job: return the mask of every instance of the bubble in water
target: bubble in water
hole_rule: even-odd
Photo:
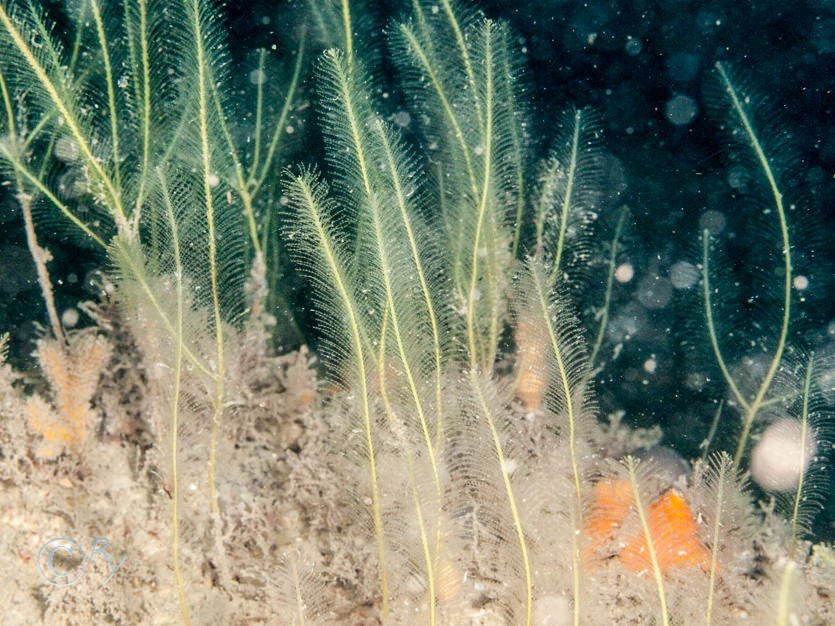
[[[666,116],[671,123],[675,125],[686,125],[693,121],[698,112],[698,106],[695,100],[689,96],[681,95],[677,95],[670,99],[665,106],[665,112]]]
[[[801,422],[793,418],[786,418],[778,421],[767,427],[752,452],[750,469],[752,478],[763,489],[775,491],[783,491],[796,488],[800,477],[807,470],[812,458],[817,454],[817,444],[811,431],[807,426],[805,433]]]
[[[688,53],[678,53],[671,56],[667,63],[667,71],[671,79],[680,82],[686,82],[691,80],[698,74],[698,59],[695,55]]]
[[[713,210],[709,210],[703,213],[699,221],[700,230],[708,230],[710,235],[715,236],[721,233],[726,228],[726,219],[723,213]]]
[[[614,276],[615,280],[621,283],[628,283],[633,279],[634,275],[634,268],[630,263],[626,262],[618,266],[615,271]]]
[[[76,161],[79,156],[79,150],[78,145],[75,140],[67,136],[62,136],[57,139],[54,145],[54,152],[56,157],[65,162],[69,162]]]
[[[402,128],[408,127],[411,121],[411,117],[409,113],[405,111],[399,111],[394,114],[393,119],[395,124]]]
[[[639,55],[643,48],[643,45],[640,39],[629,36],[626,41],[625,48],[626,52],[631,56]]]
[[[65,310],[62,314],[61,319],[62,325],[66,328],[71,328],[75,327],[78,323],[80,319],[80,314],[78,310],[72,307]]]
[[[251,84],[256,85],[260,85],[266,83],[266,73],[260,69],[256,69],[251,71],[249,75],[249,80]]]
[[[694,265],[688,262],[682,261],[674,264],[670,269],[670,280],[674,288],[679,289],[687,289],[695,285],[699,278],[699,271]]]
[[[658,276],[652,276],[641,281],[638,290],[638,299],[641,304],[649,309],[660,309],[665,307],[669,302],[672,296],[672,283],[665,278]]]

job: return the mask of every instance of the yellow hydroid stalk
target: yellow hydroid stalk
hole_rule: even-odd
[[[477,217],[471,264],[471,274],[467,305],[467,330],[471,369],[476,370],[478,363],[478,356],[476,344],[475,314],[476,290],[479,256],[482,233],[486,216],[490,187],[493,123],[493,69],[490,54],[492,35],[492,24],[487,22],[485,32],[485,110],[486,114],[484,140],[484,167],[481,194],[477,211]],[[485,371],[489,370],[491,364],[485,363]]]
[[[514,529],[519,542],[525,579],[525,626],[531,626],[533,598],[533,585],[530,559],[519,510],[510,480],[508,460],[505,454],[492,409],[485,396],[478,370],[471,368],[469,373],[471,384],[476,395],[478,408],[486,421],[489,429],[504,487],[512,517]]]
[[[442,436],[442,376],[441,351],[438,321],[420,254],[402,181],[398,174],[397,161],[394,154],[392,143],[386,131],[383,121],[377,118],[374,126],[385,155],[385,162],[387,166],[387,171],[391,173],[391,182],[393,186],[401,218],[409,243],[409,247],[420,285],[431,327],[433,345],[435,373],[435,394],[437,418],[436,425],[436,442],[440,443]]]
[[[572,204],[577,170],[579,147],[579,142],[583,111],[578,109],[575,113],[569,152],[570,156],[566,176],[565,189],[559,211],[559,232],[556,243],[555,257],[549,281],[549,286],[553,286],[556,282],[560,270],[565,244],[565,238],[569,220],[568,215]]]
[[[365,355],[361,315],[356,305],[344,268],[344,255],[335,249],[332,234],[332,227],[323,213],[323,205],[326,201],[326,191],[323,184],[315,182],[315,175],[308,171],[303,171],[301,175],[291,177],[289,193],[291,202],[298,212],[299,219],[286,227],[285,238],[290,246],[295,246],[298,253],[311,256],[314,262],[311,271],[321,270],[326,279],[317,274],[317,280],[335,291],[336,301],[330,304],[339,308],[339,318],[345,319],[350,343],[350,357],[353,361],[361,399],[361,416],[369,465],[372,506],[381,579],[382,610],[384,618],[388,616],[388,583],[383,531],[375,452],[372,433],[372,414],[367,367],[369,360]],[[296,232],[296,226],[308,231],[303,236]],[[313,241],[304,241],[306,234]]]
[[[655,541],[650,528],[646,510],[642,502],[636,471],[638,462],[633,456],[628,456],[626,462],[633,494],[635,506],[639,515],[652,567],[652,571],[656,584],[660,605],[662,626],[670,626],[669,617],[662,572],[661,572],[655,547]]]
[[[171,231],[172,252],[175,264],[176,298],[177,302],[176,315],[176,353],[174,367],[174,382],[172,391],[171,449],[172,543],[172,555],[177,591],[184,622],[186,626],[190,625],[189,612],[185,598],[183,581],[179,561],[179,491],[178,446],[180,393],[183,359],[183,319],[185,306],[184,302],[183,283],[184,270],[181,257],[177,222],[164,174],[160,169],[159,174],[162,194],[166,207],[166,213]]]
[[[784,276],[783,285],[783,314],[776,348],[767,372],[752,400],[747,400],[742,396],[725,365],[719,346],[710,308],[707,274],[707,263],[705,263],[704,276],[708,328],[715,354],[725,378],[744,411],[743,428],[734,457],[734,471],[738,468],[742,459],[753,422],[766,400],[766,395],[777,372],[787,343],[791,306],[792,274],[791,252],[787,220],[782,195],[777,183],[772,162],[766,154],[748,113],[745,102],[731,81],[724,66],[718,61],[715,66],[724,91],[744,135],[743,139],[753,153],[767,182],[778,218],[781,237]],[[705,251],[704,258],[708,257]]]
[[[438,538],[436,542],[434,558],[431,549],[423,513],[421,499],[417,487],[416,474],[413,457],[409,442],[404,436],[400,438],[401,447],[406,459],[413,503],[415,508],[422,551],[427,574],[428,604],[430,615],[430,626],[435,626],[436,620],[436,564],[439,556],[440,516],[438,523]],[[396,419],[388,396],[385,363],[387,329],[390,309],[388,307],[384,310],[380,339],[378,376],[379,380],[381,398],[387,415],[394,432],[402,432],[396,423]],[[434,457],[432,461],[433,471],[436,471]],[[440,514],[440,503],[435,514]]]
[[[11,20],[4,7],[0,4],[0,20],[23,58],[34,73],[39,83],[47,93],[66,124],[72,136],[82,153],[86,164],[106,190],[110,211],[119,232],[130,240],[135,237],[136,232],[130,228],[127,218],[123,210],[120,196],[109,177],[93,154],[87,138],[80,128],[77,118],[71,111],[46,71]]]
[[[107,89],[112,148],[112,155],[114,178],[115,192],[121,194],[121,183],[120,168],[118,118],[116,107],[113,73],[105,30],[97,0],[89,0],[92,9],[105,72],[105,81]]]
[[[204,34],[199,0],[194,0],[188,8],[190,17],[195,46],[198,78],[198,109],[203,189],[208,233],[209,255],[209,265],[213,318],[215,329],[216,353],[216,370],[214,374],[215,392],[212,401],[214,411],[211,430],[209,456],[209,482],[211,510],[214,515],[219,513],[215,483],[216,463],[216,448],[218,431],[223,408],[224,386],[224,356],[223,333],[219,296],[217,258],[217,244],[215,232],[215,211],[211,182],[213,177],[208,129],[208,100],[207,69],[204,45]]]
[[[576,450],[577,444],[577,434],[578,411],[575,403],[568,363],[564,355],[564,350],[558,337],[558,331],[555,327],[554,315],[548,297],[548,292],[539,268],[534,266],[532,261],[529,267],[539,311],[546,326],[551,354],[555,361],[559,377],[558,386],[562,394],[564,403],[561,407],[567,415],[569,426],[569,450],[574,486],[577,517],[582,527],[582,518],[583,502],[581,490],[581,479]],[[579,625],[580,611],[580,560],[575,546],[572,550],[572,560],[574,603],[574,623]]]

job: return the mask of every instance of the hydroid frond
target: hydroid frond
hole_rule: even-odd
[[[625,461],[633,494],[634,504],[639,516],[645,540],[653,575],[656,585],[660,607],[661,619],[663,626],[669,626],[669,618],[665,588],[654,537],[650,524],[646,501],[641,495],[644,472],[638,470],[639,461],[632,456],[628,456]]]
[[[599,320],[598,329],[589,356],[589,370],[594,372],[597,364],[597,360],[608,325],[618,257],[620,250],[621,238],[628,213],[628,209],[623,207],[620,212],[610,245],[608,270],[603,304],[594,317]]]
[[[198,101],[198,118],[202,187],[208,243],[208,268],[211,291],[211,303],[216,342],[215,365],[215,386],[213,398],[214,411],[210,439],[209,480],[211,511],[216,515],[219,509],[215,484],[217,435],[223,408],[225,366],[218,265],[215,209],[213,193],[213,178],[217,178],[213,169],[209,135],[210,98],[212,89],[209,83],[210,73],[206,50],[207,29],[211,32],[211,25],[205,22],[206,16],[199,0],[186,0],[186,11],[189,21],[194,44]]]
[[[515,600],[523,605],[522,613],[524,618],[512,607],[507,608],[509,621],[530,626],[532,617],[534,586],[533,573],[526,534],[522,522],[520,504],[513,486],[512,476],[519,461],[508,454],[507,424],[497,408],[500,404],[498,391],[472,367],[466,375],[468,390],[467,407],[462,418],[467,421],[456,421],[455,442],[464,450],[458,454],[466,464],[457,468],[460,472],[459,478],[470,484],[477,502],[502,503],[501,508],[488,513],[495,519],[488,527],[497,543],[495,567],[504,566],[509,568],[512,576],[508,581],[518,581],[522,588]],[[488,450],[492,451],[488,457],[483,456]]]
[[[372,505],[381,580],[381,589],[384,617],[388,612],[388,579],[373,433],[373,419],[368,375],[369,367],[374,362],[366,355],[365,322],[355,299],[356,286],[355,279],[349,272],[348,255],[338,243],[332,221],[333,203],[327,199],[327,189],[310,169],[288,179],[289,205],[297,214],[283,225],[284,236],[292,253],[296,255],[300,266],[319,289],[319,300],[325,328],[334,346],[338,346],[341,337],[347,333],[345,355],[350,361],[347,367],[351,375],[342,379],[357,380],[360,405],[360,415],[363,426],[370,478]]]
[[[421,391],[423,366],[420,361],[424,354],[420,346],[421,329],[416,326],[412,306],[413,294],[408,294],[408,285],[397,279],[396,271],[404,266],[397,256],[398,247],[402,251],[390,225],[393,220],[382,215],[380,207],[373,198],[368,206],[373,226],[373,239],[376,250],[377,271],[383,283],[385,316],[389,322],[396,349],[396,354],[405,377],[411,409],[415,411],[425,454],[430,463],[435,487],[435,509],[440,512],[442,504],[442,490],[436,453],[432,428]],[[385,367],[388,361],[381,348],[380,368],[381,376],[385,377]],[[383,347],[386,329],[385,324],[380,336]],[[432,574],[430,566],[430,583]],[[407,290],[403,293],[404,285]]]
[[[699,461],[693,480],[694,484],[703,486],[705,490],[703,505],[707,531],[705,542],[709,548],[709,575],[705,616],[705,623],[709,626],[717,621],[716,607],[722,605],[728,592],[727,581],[739,568],[738,553],[735,549],[736,542],[741,543],[751,538],[755,524],[750,509],[750,497],[745,491],[746,482],[744,474],[734,469],[732,456],[723,451],[711,455],[707,462]]]
[[[352,200],[352,207],[356,210],[365,203],[372,192],[373,180],[372,164],[367,127],[372,118],[372,111],[364,82],[364,72],[356,65],[349,69],[347,56],[332,48],[323,54],[319,64],[320,84],[319,88],[322,124],[336,181],[340,189],[357,198]]]
[[[567,429],[568,448],[574,499],[573,510],[578,513],[572,520],[572,536],[580,535],[582,523],[578,515],[583,509],[584,496],[582,484],[585,480],[581,470],[580,452],[585,436],[584,422],[589,412],[587,405],[586,386],[588,375],[584,342],[578,324],[565,310],[561,310],[547,285],[548,279],[540,259],[529,259],[521,271],[522,275],[516,286],[517,346],[519,354],[517,386],[529,377],[535,377],[542,387],[540,399],[544,397],[547,409],[562,432]],[[581,593],[579,548],[575,545],[572,551],[574,624],[579,623],[581,612],[580,599]],[[523,335],[519,336],[519,328],[526,328]]]
[[[4,37],[2,41],[8,53],[7,59],[15,73],[32,76],[35,80],[27,80],[34,98],[40,100],[36,105],[44,115],[55,107],[64,122],[67,134],[76,145],[95,185],[100,185],[104,194],[104,203],[119,232],[129,238],[137,236],[131,229],[119,194],[110,175],[100,163],[89,140],[93,134],[88,123],[78,114],[72,89],[57,73],[60,67],[53,45],[38,47],[31,44],[42,36],[37,26],[41,19],[36,15],[26,15],[19,10],[8,13],[5,7],[0,6],[0,23],[8,35],[8,40]]]
[[[180,569],[179,542],[179,497],[178,442],[180,411],[180,391],[184,357],[183,350],[183,338],[185,303],[183,283],[184,271],[180,249],[177,220],[172,200],[164,174],[159,170],[160,190],[165,206],[171,237],[171,251],[174,263],[173,277],[176,282],[176,321],[174,341],[176,354],[173,362],[174,378],[171,394],[171,448],[170,453],[171,467],[172,527],[172,556],[178,597],[184,622],[188,626],[190,622],[188,607],[185,598],[183,580]]]
[[[412,163],[407,160],[402,147],[379,117],[372,123],[384,160],[385,169],[382,176],[391,186],[398,210],[402,228],[406,238],[411,257],[407,267],[414,269],[418,280],[432,339],[432,349],[434,367],[436,415],[435,436],[439,441],[442,435],[442,362],[443,358],[441,344],[442,321],[437,313],[433,299],[443,295],[444,291],[440,287],[437,279],[429,276],[425,268],[427,261],[423,258],[431,240],[431,236],[418,211],[414,201],[417,174]],[[422,312],[417,314],[417,319],[424,319]]]
[[[717,76],[722,89],[722,102],[728,112],[727,116],[734,140],[740,143],[753,156],[752,160],[766,184],[772,205],[777,217],[781,241],[780,250],[783,265],[782,316],[770,364],[759,385],[752,397],[745,397],[727,367],[719,343],[711,307],[708,275],[708,234],[704,233],[703,273],[706,319],[712,346],[724,378],[744,413],[742,430],[734,457],[734,465],[737,469],[745,452],[752,425],[767,398],[787,344],[791,312],[792,268],[789,229],[782,192],[778,184],[775,169],[775,155],[767,153],[766,147],[760,137],[760,130],[755,127],[748,97],[738,90],[731,75],[722,63],[717,62],[715,67]]]

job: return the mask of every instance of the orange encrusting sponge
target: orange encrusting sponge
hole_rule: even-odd
[[[649,508],[647,522],[660,571],[664,573],[677,566],[695,565],[709,571],[711,560],[709,552],[699,540],[697,526],[691,509],[685,499],[672,490],[668,490]],[[640,572],[651,568],[652,566],[646,534],[642,531],[639,536],[633,538],[620,553],[620,559],[626,567],[636,572]]]
[[[619,530],[634,508],[634,499],[631,483],[627,480],[600,480],[594,486],[592,503],[583,529],[589,541],[583,554],[588,564],[599,558],[617,558],[628,570],[638,573],[653,568],[646,534],[643,530],[622,542],[615,543]],[[647,524],[660,571],[665,574],[675,567],[699,566],[704,570],[710,570],[711,559],[709,552],[699,539],[697,526],[692,510],[684,498],[669,488],[647,510]],[[599,554],[601,547],[611,541],[612,553],[604,555]]]

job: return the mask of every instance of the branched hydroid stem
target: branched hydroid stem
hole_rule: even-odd
[[[614,282],[614,276],[616,268],[619,241],[628,211],[626,208],[623,208],[619,217],[612,240],[609,263],[609,268],[603,306],[600,315],[600,323],[598,331],[589,359],[589,370],[593,371],[605,334],[607,328]]]
[[[484,168],[481,195],[478,206],[478,211],[471,264],[471,274],[467,305],[467,322],[468,342],[470,354],[470,367],[474,372],[477,367],[476,335],[474,318],[475,314],[475,300],[478,271],[479,252],[487,209],[490,184],[492,147],[493,119],[492,111],[493,103],[493,69],[490,60],[490,51],[492,38],[491,27],[489,23],[485,35],[485,82],[486,113],[484,143]],[[490,364],[485,364],[489,370]]]
[[[199,108],[198,112],[202,168],[203,189],[208,233],[209,255],[209,267],[216,346],[216,371],[214,376],[215,392],[212,401],[214,413],[211,426],[209,457],[209,484],[211,512],[217,516],[219,511],[215,481],[217,436],[223,408],[224,386],[224,353],[222,321],[220,307],[217,265],[217,247],[213,195],[211,182],[212,170],[208,130],[208,92],[203,27],[199,0],[191,0],[189,11],[197,57]]]
[[[559,232],[556,244],[555,257],[548,284],[549,288],[555,284],[558,277],[565,244],[565,239],[568,223],[568,215],[571,207],[576,177],[579,148],[579,143],[582,115],[582,110],[575,111],[570,151],[570,157],[568,171],[566,175],[566,186],[559,212]]]
[[[185,625],[190,626],[189,612],[185,598],[183,582],[179,562],[179,487],[178,454],[179,410],[183,355],[183,322],[184,310],[183,277],[184,273],[180,251],[178,229],[165,176],[160,168],[158,173],[170,228],[172,233],[172,244],[175,266],[177,311],[176,328],[177,337],[172,404],[171,443],[172,521],[172,543],[173,563],[179,601]]]
[[[711,310],[707,265],[708,233],[704,234],[704,248],[703,259],[704,265],[705,305],[712,345],[723,374],[737,400],[744,410],[743,428],[734,458],[734,472],[738,468],[745,451],[752,424],[764,402],[774,377],[779,367],[787,341],[791,307],[792,269],[790,245],[787,221],[783,201],[770,160],[766,155],[747,112],[723,65],[718,61],[715,66],[721,82],[742,127],[749,146],[754,153],[768,184],[778,216],[782,245],[781,253],[784,261],[783,312],[782,320],[776,348],[767,372],[754,398],[750,402],[744,398],[733,380],[721,354]]]
[[[660,568],[652,534],[647,517],[647,514],[642,502],[636,473],[636,469],[638,462],[633,456],[627,456],[626,463],[628,470],[635,504],[641,523],[651,561],[653,572],[659,598],[662,623],[663,626],[669,626],[669,618],[666,598],[663,581],[663,576]]]
[[[372,434],[372,408],[370,404],[366,354],[364,348],[364,338],[360,320],[340,264],[323,220],[318,201],[311,185],[312,181],[311,174],[307,173],[293,179],[295,190],[299,197],[301,208],[306,212],[305,219],[314,229],[319,246],[318,253],[322,255],[331,276],[338,295],[345,308],[355,364],[356,374],[359,380],[361,400],[363,427],[368,456],[372,497],[372,512],[375,526],[381,579],[382,611],[384,619],[388,616],[388,581],[375,452]]]
[[[441,353],[439,332],[437,318],[420,256],[411,218],[407,209],[406,198],[396,166],[396,162],[391,145],[386,133],[384,123],[377,117],[375,126],[384,150],[388,170],[391,174],[391,179],[395,192],[401,217],[408,239],[413,261],[414,262],[431,326],[435,366],[436,420],[436,448],[442,439],[442,380]]]
[[[70,132],[80,149],[87,165],[104,187],[109,198],[111,214],[120,233],[132,240],[137,235],[130,227],[126,216],[123,210],[120,196],[109,177],[93,154],[89,143],[79,127],[77,119],[70,111],[47,73],[12,22],[4,7],[0,4],[0,21],[6,29],[15,45],[34,73],[62,116]]]
[[[493,418],[492,410],[485,397],[479,374],[475,368],[471,368],[469,374],[472,387],[476,394],[478,406],[488,425],[496,454],[497,460],[513,521],[514,527],[520,547],[523,564],[525,579],[526,608],[524,626],[531,626],[533,594],[532,571],[526,541],[520,515],[511,483],[507,468],[507,460],[502,445],[500,436]]]
[[[412,496],[418,523],[418,527],[427,575],[428,597],[430,616],[430,626],[434,626],[436,619],[435,601],[436,593],[435,571],[436,561],[440,553],[440,499],[436,512],[438,516],[435,551],[434,558],[430,549],[422,508],[422,505],[418,491],[415,476],[414,462],[408,439],[400,436],[401,449],[406,458]],[[392,430],[396,434],[402,431],[396,420],[388,395],[385,366],[385,353],[387,330],[390,309],[387,305],[384,311],[380,339],[378,376],[379,380],[381,398]],[[433,457],[432,464],[437,479],[435,464]]]
[[[116,193],[121,193],[121,180],[120,169],[118,119],[116,107],[114,82],[108,43],[97,0],[89,0],[94,19],[105,72],[105,81],[107,90],[111,137],[114,184]]]
[[[54,297],[46,263],[51,259],[50,253],[39,245],[34,226],[31,209],[31,196],[25,193],[20,171],[16,168],[15,173],[18,192],[17,197],[23,215],[27,244],[36,267],[38,279],[53,334],[63,349],[67,345],[54,301]],[[10,138],[16,138],[16,130],[13,110],[7,85],[2,71],[0,71],[0,85],[7,121],[7,133]]]
[[[302,28],[296,55],[296,61],[291,79],[278,120],[275,127],[260,174],[257,173],[257,161],[253,165],[248,183],[251,195],[255,198],[264,181],[271,171],[271,166],[281,135],[284,131],[286,122],[294,100],[299,81],[303,63],[307,32],[307,28]]]
[[[804,495],[804,485],[806,468],[809,463],[807,445],[809,434],[809,405],[811,378],[814,360],[814,352],[809,358],[803,387],[801,416],[800,421],[801,428],[800,437],[800,453],[799,466],[800,470],[797,483],[793,506],[793,511],[791,519],[792,539],[789,558],[794,560],[798,539],[798,518],[801,501]]]
[[[548,298],[548,288],[543,284],[542,277],[538,268],[531,265],[530,269],[539,308],[547,329],[551,350],[556,362],[560,384],[565,400],[565,410],[569,424],[569,449],[575,493],[575,508],[578,520],[582,521],[582,515],[583,503],[581,489],[581,478],[576,454],[577,432],[577,413],[570,383],[568,370],[552,319]],[[579,625],[580,597],[579,562],[577,558],[576,538],[572,545],[572,551],[574,586],[574,623]]]

